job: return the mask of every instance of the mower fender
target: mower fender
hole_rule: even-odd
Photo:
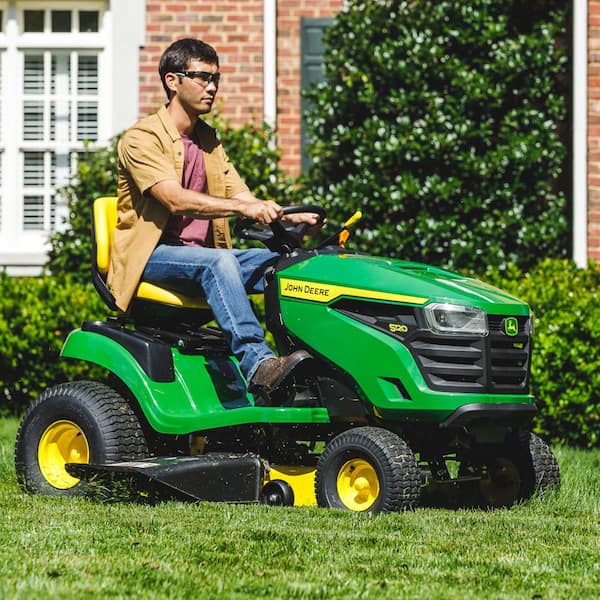
[[[187,434],[200,430],[227,427],[250,423],[328,423],[329,419],[326,408],[255,407],[233,357],[207,357],[200,354],[183,354],[176,349],[155,340],[147,340],[140,334],[132,335],[99,323],[90,322],[70,333],[62,349],[61,356],[94,363],[109,370],[125,384],[138,404],[148,423],[155,432],[166,434]]]
[[[60,356],[91,362],[107,369],[125,384],[135,399],[151,427],[159,433],[174,434],[188,433],[193,430],[200,429],[198,409],[174,372],[171,348],[159,349],[159,357],[166,360],[167,356],[162,350],[168,349],[168,361],[170,368],[162,370],[155,366],[157,359],[152,357],[153,350],[147,348],[145,353],[134,343],[128,343],[88,329],[89,324],[84,324],[83,328],[72,331],[65,342]]]
[[[105,368],[123,381],[142,406],[153,400],[153,393],[149,377],[134,356],[116,341],[96,332],[86,331],[75,329],[68,336],[61,351],[61,356],[93,363]]]

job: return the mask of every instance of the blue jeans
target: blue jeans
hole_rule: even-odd
[[[266,267],[277,259],[280,255],[265,249],[232,250],[161,244],[153,252],[145,268],[142,279],[189,296],[205,295],[217,322],[224,333],[247,381],[251,379],[260,362],[275,355],[265,342],[264,332],[255,315],[248,298],[247,293],[261,293],[265,290],[263,274]]]

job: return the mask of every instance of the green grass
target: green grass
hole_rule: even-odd
[[[514,599],[600,598],[600,508],[597,493],[600,488],[600,451],[583,452],[568,448],[555,449],[564,479],[561,493],[509,509],[490,512],[419,509],[411,513],[369,516],[331,510],[207,504],[166,503],[153,507],[130,504],[100,504],[92,501],[31,496],[22,493],[14,480],[13,447],[17,423],[13,420],[0,420],[0,598],[212,598],[307,598]]]

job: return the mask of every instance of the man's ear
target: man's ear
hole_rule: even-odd
[[[182,79],[173,73],[167,73],[165,76],[165,82],[167,87],[171,92],[175,92],[177,88],[177,81],[178,79]]]

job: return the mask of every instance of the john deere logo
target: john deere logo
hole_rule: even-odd
[[[509,317],[504,320],[504,330],[507,336],[517,336],[519,328],[517,319],[513,317]]]

